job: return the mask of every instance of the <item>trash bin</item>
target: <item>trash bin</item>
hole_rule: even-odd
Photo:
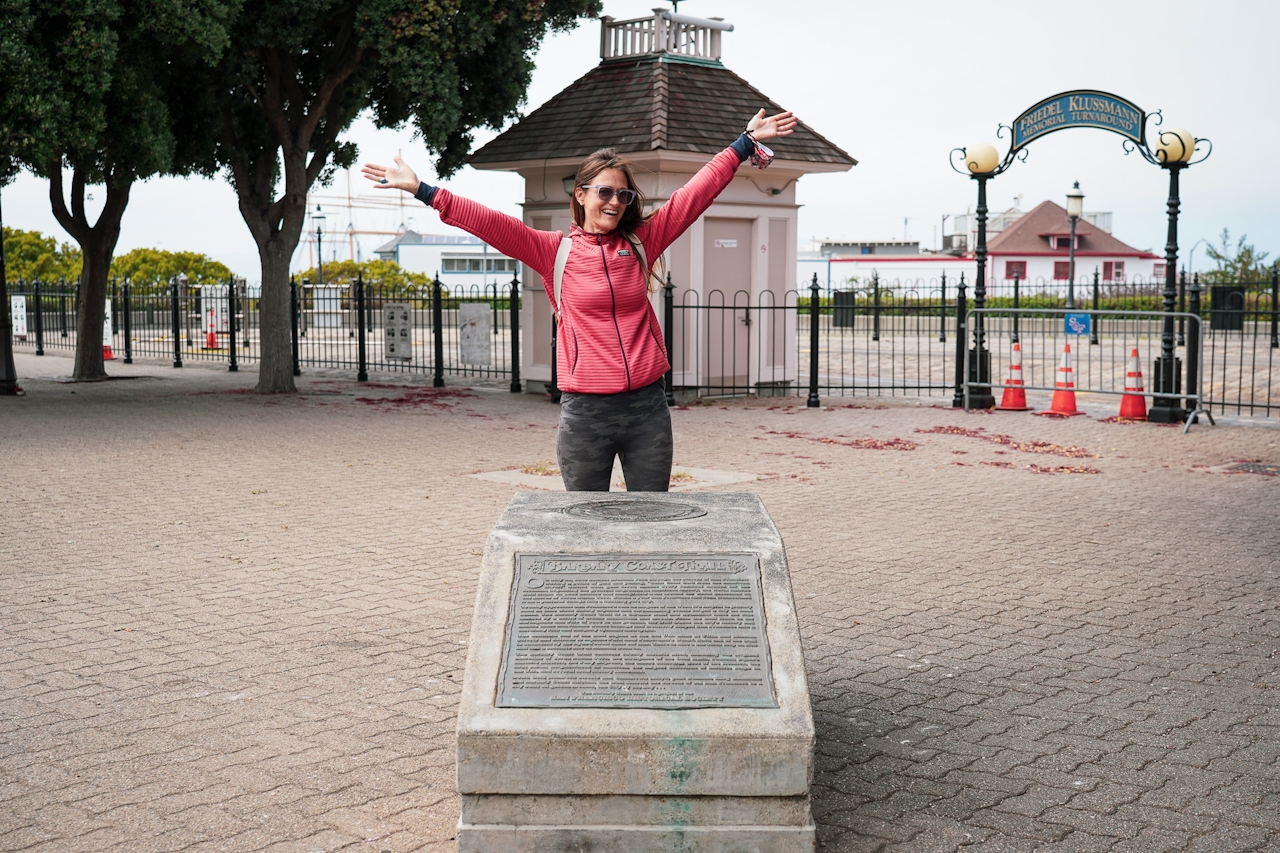
[[[855,324],[855,307],[856,291],[833,291],[833,328],[852,328]]]
[[[1242,331],[1244,326],[1245,290],[1244,285],[1231,284],[1227,285],[1211,285],[1211,293],[1210,328],[1214,330],[1231,331]]]

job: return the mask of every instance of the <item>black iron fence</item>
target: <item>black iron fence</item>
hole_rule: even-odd
[[[966,353],[974,349],[973,332],[964,325],[967,311],[977,306],[972,288],[963,280],[880,279],[823,286],[815,275],[807,289],[783,294],[713,291],[705,296],[668,287],[673,370],[670,381],[676,396],[803,394],[813,403],[826,396],[935,396],[962,401]],[[1203,319],[1202,393],[1204,404],[1219,413],[1280,416],[1280,342],[1277,338],[1280,301],[1280,277],[1274,274],[1269,279],[1202,286],[1197,276],[1177,282],[1176,356],[1185,363],[1188,307]],[[1097,274],[1080,280],[1074,290],[1074,310],[1099,316],[1088,343],[1118,353],[1113,360],[1122,374],[1129,349],[1117,350],[1121,329],[1113,324],[1115,312],[1163,311],[1164,281],[1102,281]],[[988,282],[982,307],[1045,311],[1044,316],[1018,314],[1002,332],[1017,336],[1017,322],[1032,322],[1035,329],[1062,322],[1060,312],[1067,307],[1068,290],[1065,282],[1027,282],[1015,279]],[[1148,348],[1151,336],[1145,327],[1129,337]]]
[[[370,371],[431,373],[439,385],[446,375],[510,378],[513,389],[519,387],[519,285],[515,278],[511,282],[446,289],[438,280],[424,290],[364,282],[315,283],[293,280],[289,286],[295,375],[305,366],[355,370],[362,380]],[[261,359],[260,293],[243,282],[184,284],[175,279],[169,282],[111,282],[108,293],[104,343],[113,356],[131,364],[135,357],[169,358],[177,368],[190,361],[225,362],[233,372],[240,365]],[[16,345],[34,347],[37,355],[51,349],[75,349],[79,284],[18,281],[11,293],[25,301],[25,315],[17,324]]]
[[[830,396],[937,396],[954,402],[963,396],[965,352],[975,346],[964,317],[977,304],[966,280],[880,280],[823,287],[815,276],[806,288],[781,293],[713,290],[705,294],[667,284],[662,296],[665,333],[673,367],[668,379],[674,397],[806,395],[810,403]],[[509,378],[513,390],[520,390],[520,286],[515,279],[482,287],[406,289],[377,282],[291,283],[295,366],[354,370],[361,380],[371,371],[430,373],[438,386],[446,376]],[[260,294],[242,282],[189,284],[174,282],[112,283],[108,296],[112,353],[128,362],[137,357],[223,362],[231,369],[260,358]],[[1203,321],[1202,395],[1205,405],[1220,414],[1280,416],[1280,277],[1273,273],[1269,279],[1200,285],[1198,277],[1179,280],[1177,310],[1193,310]],[[79,288],[72,283],[18,282],[11,292],[26,302],[15,343],[42,353],[48,348],[74,348]],[[1163,281],[1100,281],[1096,274],[1075,286],[1076,309],[1087,312],[1163,310]],[[1059,310],[1066,306],[1065,282],[1034,283],[1012,279],[991,281],[985,289],[983,308]],[[1186,343],[1186,317],[1177,322],[1179,357]]]

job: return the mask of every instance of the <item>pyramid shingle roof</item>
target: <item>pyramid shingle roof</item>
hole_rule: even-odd
[[[583,157],[604,147],[615,147],[624,154],[656,150],[683,151],[715,155],[741,134],[746,119],[762,107],[770,114],[783,111],[781,107],[718,62],[692,61],[668,55],[651,55],[638,58],[603,62],[470,156],[472,166],[517,161]],[[778,159],[852,166],[858,161],[802,123],[791,136],[769,142]]]

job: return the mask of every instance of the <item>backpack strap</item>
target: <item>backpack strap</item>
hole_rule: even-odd
[[[562,239],[558,248],[554,266],[553,281],[553,290],[555,302],[555,308],[556,322],[560,322],[562,312],[561,303],[561,298],[563,279],[565,269],[572,244],[571,238],[566,235]]]
[[[647,288],[650,275],[650,270],[641,240],[634,234],[630,232],[626,232],[625,237],[635,251],[642,270],[642,274]]]

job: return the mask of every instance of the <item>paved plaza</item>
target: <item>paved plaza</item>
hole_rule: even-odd
[[[521,482],[467,475],[508,470],[538,476],[553,465],[557,409],[542,396],[509,394],[504,383],[431,389],[429,379],[377,376],[369,385],[319,370],[299,378],[300,395],[256,396],[254,371],[111,363],[112,382],[68,384],[69,358],[17,356],[26,398],[0,398],[0,851],[441,851],[451,851],[461,803],[453,788],[454,724],[480,558],[488,531]],[[818,734],[813,808],[822,851],[1152,851],[1280,851],[1280,478],[1264,471],[1280,461],[1280,429],[1232,424],[1178,428],[1106,422],[1116,398],[1085,403],[1096,416],[1057,420],[1023,414],[955,412],[948,401],[854,398],[807,410],[801,397],[706,402],[674,410],[677,466],[757,477],[705,489],[759,493],[787,544]],[[1239,462],[1264,463],[1256,474],[1231,471]]]

